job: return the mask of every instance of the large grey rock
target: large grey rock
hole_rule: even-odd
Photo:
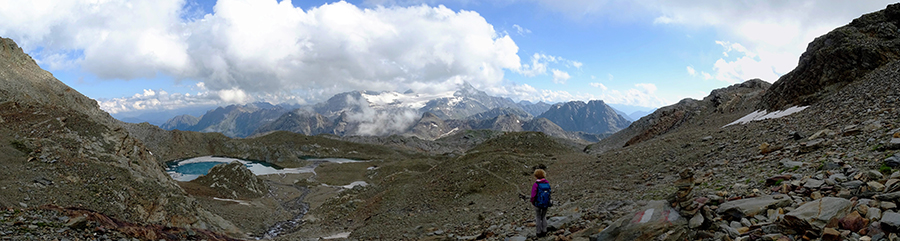
[[[842,183],[841,186],[843,186],[845,188],[853,190],[857,189],[863,185],[864,184],[862,181],[858,180],[852,180],[854,181],[850,181]]]
[[[639,211],[630,215],[625,216],[599,233],[590,237],[590,241],[601,241],[608,240],[621,241],[644,240],[682,240],[687,238],[687,220],[679,215],[677,211],[673,209],[664,201],[651,201]]]
[[[807,230],[822,230],[829,221],[835,218],[841,218],[848,214],[853,204],[850,200],[842,198],[830,197],[825,197],[818,200],[809,202],[786,214],[779,224],[788,229],[792,229],[801,233]]]
[[[719,206],[717,210],[717,214],[729,216],[727,218],[734,220],[739,220],[745,217],[751,217],[761,213],[768,209],[772,209],[776,208],[789,206],[792,201],[788,195],[780,194],[782,195],[775,195],[744,199],[727,202]]]
[[[866,214],[866,218],[873,222],[876,221],[880,220],[882,216],[882,213],[880,208],[869,208]]]
[[[900,154],[896,154],[892,156],[887,158],[883,161],[883,164],[889,167],[894,168],[900,166]],[[896,139],[900,139],[900,138],[894,138]]]
[[[874,197],[875,199],[883,201],[894,201],[898,199],[900,199],[900,191],[896,192],[893,192],[884,194],[876,195]]]
[[[900,232],[900,214],[892,211],[887,211],[882,215],[881,224],[882,231],[895,233]]]
[[[892,138],[884,147],[885,149],[890,150],[895,150],[900,149],[900,138]]]
[[[581,217],[581,213],[574,213],[574,214],[563,216],[556,216],[548,218],[547,223],[548,229],[553,230],[557,230],[565,228],[568,224],[575,220],[577,220]]]
[[[822,180],[820,180],[811,178],[806,181],[806,182],[803,186],[807,188],[814,189],[816,189],[822,186],[825,182]]]
[[[700,227],[703,223],[704,222],[704,218],[702,214],[699,212],[698,211],[689,221],[689,226],[691,229],[695,229]]]

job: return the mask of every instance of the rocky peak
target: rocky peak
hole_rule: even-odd
[[[898,28],[900,24],[900,4],[893,4],[882,10],[864,15],[854,20],[849,24],[831,31],[827,34],[817,38],[808,45],[806,52],[801,55],[798,65],[795,69],[778,79],[765,95],[759,107],[764,109],[775,110],[797,105],[808,105],[816,101],[829,92],[839,89],[869,72],[892,61],[900,59],[900,32]]]
[[[477,89],[473,86],[467,82],[463,82],[460,86],[458,91],[454,92],[454,96],[460,97],[465,96],[486,96],[488,95],[484,92]]]
[[[187,130],[191,127],[195,125],[199,122],[200,118],[185,114],[184,115],[180,115],[173,118],[167,121],[167,122],[160,126],[162,129],[169,130]]]
[[[587,103],[580,101],[574,101],[563,103],[559,103],[554,105],[537,118],[545,118],[555,123],[567,131],[579,131],[594,134],[612,133],[627,127],[631,122],[622,117],[613,109],[600,100],[592,100]]]

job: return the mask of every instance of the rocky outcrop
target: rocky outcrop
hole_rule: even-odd
[[[85,96],[58,80],[49,72],[44,70],[11,39],[0,37],[0,62],[3,66],[0,70],[0,102],[13,101],[20,103],[31,103],[50,106],[63,106],[85,114],[105,124],[110,124],[116,122],[108,114],[100,109],[96,101]]]
[[[741,116],[754,110],[755,105],[759,103],[761,97],[771,85],[760,79],[753,79],[724,88],[714,90],[702,100],[685,99],[673,105],[660,108],[652,113],[636,121],[626,128],[602,140],[586,149],[588,153],[601,153],[613,149],[637,144],[686,126],[695,126],[719,120],[724,116]]]
[[[852,82],[865,75],[871,71],[892,61],[900,59],[900,32],[898,28],[900,24],[900,4],[893,4],[882,10],[864,15],[854,20],[849,24],[831,31],[827,34],[819,37],[809,44],[806,51],[801,56],[796,68],[783,76],[773,84],[771,90],[763,96],[764,101],[759,105],[762,109],[776,110],[796,105],[808,105],[818,100],[823,96]]]
[[[221,197],[232,199],[251,199],[261,197],[269,193],[269,189],[265,182],[254,174],[243,164],[237,161],[229,163],[213,166],[206,175],[201,176],[191,182],[193,182],[213,188]]]
[[[433,140],[449,134],[452,129],[446,122],[430,112],[425,112],[422,116],[410,129],[410,134],[416,137],[427,140]]]
[[[515,116],[521,120],[529,120],[533,118],[533,116],[521,109],[513,108],[495,108],[490,110],[467,117],[466,119],[473,120],[479,120],[492,119],[501,116],[507,115],[511,116]]]

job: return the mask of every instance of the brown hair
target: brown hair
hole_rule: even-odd
[[[540,179],[544,179],[546,176],[546,172],[542,169],[536,169],[534,172],[534,174],[535,178]]]

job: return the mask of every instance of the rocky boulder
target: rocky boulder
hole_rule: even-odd
[[[786,214],[779,224],[786,229],[790,229],[802,233],[809,230],[821,230],[830,222],[834,219],[839,219],[845,217],[853,206],[853,202],[844,198],[830,197],[825,197],[821,199],[809,202]]]
[[[677,211],[669,206],[667,202],[663,201],[652,201],[646,205],[643,209],[635,213],[623,217],[610,226],[599,233],[590,237],[590,240],[594,241],[613,240],[617,241],[634,240],[681,240],[687,237],[687,220],[679,215]]]
[[[791,199],[788,195],[776,195],[752,198],[738,200],[727,202],[719,206],[717,212],[725,218],[731,220],[739,220],[745,217],[751,217],[764,212],[768,209],[772,209],[789,206],[793,203]]]

